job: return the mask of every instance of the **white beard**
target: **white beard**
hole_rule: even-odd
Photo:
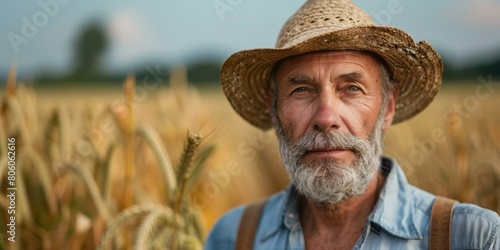
[[[383,114],[379,116],[368,141],[349,134],[315,131],[305,134],[292,146],[286,136],[281,123],[276,117],[274,117],[277,136],[279,140],[281,157],[294,185],[298,192],[316,204],[321,207],[326,207],[331,204],[338,204],[350,198],[362,195],[366,190],[367,186],[379,170],[380,162],[380,158],[382,154],[382,136]],[[353,151],[355,155],[355,160],[349,164],[342,164],[332,159],[315,159],[311,163],[305,164],[302,159],[305,153],[315,148],[338,148],[349,149]]]

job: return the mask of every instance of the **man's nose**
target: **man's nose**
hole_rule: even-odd
[[[315,129],[322,131],[328,131],[334,129],[336,130],[340,128],[341,120],[339,112],[340,106],[340,99],[336,98],[335,93],[326,92],[318,96],[314,118],[314,125]]]

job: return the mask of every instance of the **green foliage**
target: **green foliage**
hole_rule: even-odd
[[[108,47],[108,38],[105,30],[103,26],[100,22],[95,21],[86,25],[76,39],[74,47],[74,70],[72,74],[72,78],[79,79],[89,79],[96,78],[101,72],[101,61],[105,52]]]

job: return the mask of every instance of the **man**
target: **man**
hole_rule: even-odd
[[[393,124],[409,119],[427,106],[437,93],[441,83],[442,69],[441,58],[426,41],[415,43],[409,35],[399,29],[374,25],[368,15],[348,0],[310,0],[290,18],[281,31],[276,49],[259,49],[238,52],[230,57],[222,66],[221,79],[224,92],[234,108],[243,118],[262,129],[274,127],[279,140],[281,156],[292,182],[289,187],[267,200],[263,206],[239,207],[224,215],[213,228],[206,242],[206,249],[232,249],[236,246],[262,249],[421,249],[450,247],[454,249],[500,249],[500,219],[496,213],[470,204],[448,202],[408,184],[397,161],[382,156],[382,133]]]

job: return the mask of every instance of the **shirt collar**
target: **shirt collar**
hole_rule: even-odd
[[[293,185],[289,185],[287,188],[276,197],[269,199],[265,209],[266,219],[274,220],[273,222],[266,225],[270,225],[262,236],[260,240],[263,241],[274,235],[276,233],[281,229],[282,230],[284,226],[289,230],[293,230],[293,227],[300,226],[299,216],[297,206],[298,208],[298,195]]]
[[[395,160],[384,157],[382,160],[382,165],[387,168],[392,168],[386,179],[385,185],[382,189],[378,200],[370,216],[370,221],[377,224],[389,233],[395,236],[407,239],[416,240],[422,239],[422,236],[417,227],[414,220],[414,208],[411,190],[406,178],[401,168]]]

